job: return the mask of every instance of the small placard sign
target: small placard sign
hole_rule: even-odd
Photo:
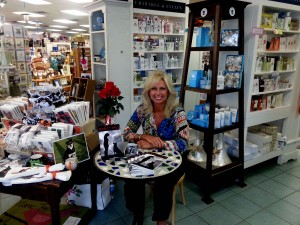
[[[290,4],[296,5],[300,5],[300,0],[270,0],[273,1],[280,2]]]
[[[133,8],[138,8],[145,9],[162,11],[166,11],[178,13],[185,13],[185,5],[184,3],[169,1],[151,0],[134,0],[133,3]]]
[[[253,27],[252,30],[252,34],[255,35],[259,35],[259,36],[263,35],[264,29],[263,28]]]

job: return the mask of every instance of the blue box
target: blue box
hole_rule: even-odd
[[[193,70],[190,72],[189,85],[191,87],[199,88],[200,86],[200,80],[202,79],[203,73],[205,71],[201,70]]]
[[[209,32],[210,34],[210,28],[204,27],[200,27],[199,29],[198,27],[196,38],[196,47],[204,47],[213,46],[213,43],[210,42],[210,37]]]

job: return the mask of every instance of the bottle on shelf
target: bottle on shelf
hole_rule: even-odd
[[[282,71],[283,69],[282,70],[283,66],[283,60],[281,54],[277,62],[276,67],[276,71]]]
[[[290,30],[291,26],[291,19],[290,12],[287,12],[285,17],[284,20],[284,29],[286,30]]]
[[[265,82],[263,77],[260,77],[259,82],[259,92],[264,92],[265,86]]]

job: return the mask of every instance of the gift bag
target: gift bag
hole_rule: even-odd
[[[68,204],[73,205],[81,206],[91,208],[92,204],[91,199],[91,191],[90,184],[83,184],[81,185],[74,185],[73,188],[68,191],[67,196],[68,200],[67,201]],[[97,199],[96,201],[98,210],[103,210],[108,204],[111,200],[110,190],[109,183],[109,178],[107,178],[101,183],[103,184],[97,184]]]

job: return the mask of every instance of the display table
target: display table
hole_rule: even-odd
[[[14,184],[11,186],[4,186],[0,182],[0,192],[20,196],[25,199],[29,199],[34,200],[47,202],[50,206],[51,210],[52,225],[61,225],[60,217],[60,213],[59,206],[62,196],[69,191],[69,189],[73,187],[74,184],[89,183],[91,184],[91,196],[92,206],[90,210],[81,219],[80,224],[84,225],[89,223],[90,219],[94,216],[97,210],[96,200],[97,192],[97,183],[101,182],[106,177],[99,177],[95,168],[92,164],[90,159],[86,161],[81,163],[80,163],[75,171],[72,171],[72,175],[70,180],[66,181],[54,180],[36,183],[26,184]]]
[[[153,152],[167,157],[167,158],[163,164],[156,170],[154,175],[144,176],[133,176],[130,174],[129,167],[127,160],[128,159],[121,158],[106,160],[105,163],[102,159],[99,151],[95,154],[94,159],[95,166],[101,171],[110,176],[114,176],[122,178],[135,179],[148,179],[166,175],[174,171],[180,166],[182,162],[182,158],[180,153],[176,151],[170,151],[158,149],[144,150],[146,149],[140,149],[137,151],[145,153],[149,152]]]

